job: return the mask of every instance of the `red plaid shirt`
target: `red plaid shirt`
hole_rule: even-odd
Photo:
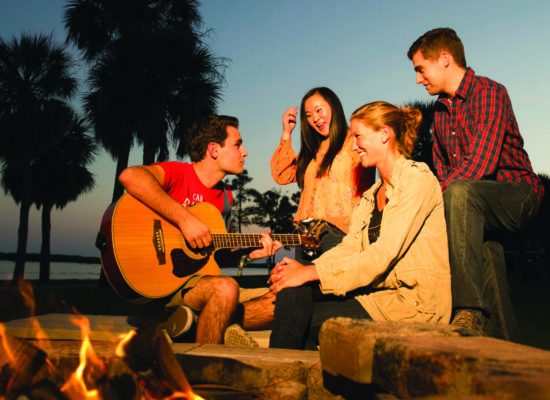
[[[539,205],[543,196],[544,190],[539,178],[533,171],[529,158],[523,146],[523,142],[507,91],[501,84],[484,77],[476,76],[472,69],[468,68],[452,100],[445,95],[440,95],[435,107],[434,144],[433,150],[434,164],[443,191],[449,182],[456,179],[466,179],[516,181],[524,181],[531,185],[538,197]]]

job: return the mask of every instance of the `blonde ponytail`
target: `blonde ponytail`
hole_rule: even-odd
[[[364,105],[359,108],[352,114],[351,119],[359,119],[376,131],[380,130],[384,126],[388,126],[394,131],[396,147],[404,157],[410,158],[416,140],[418,135],[418,130],[422,120],[422,114],[418,108],[397,106],[383,101],[376,101]]]

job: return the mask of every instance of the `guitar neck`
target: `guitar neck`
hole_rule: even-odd
[[[262,247],[261,240],[261,234],[223,233],[225,234],[212,234],[213,242],[215,248],[235,248],[258,247]],[[301,240],[300,235],[296,234],[271,234],[271,239],[281,242],[283,246],[294,245],[301,245]]]

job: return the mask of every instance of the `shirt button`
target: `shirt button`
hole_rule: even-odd
[[[455,134],[454,130],[452,133],[453,137]]]
[[[457,158],[455,157],[457,157],[456,153],[453,153],[453,157]]]
[[[419,306],[419,302],[417,301],[415,301],[414,305],[417,306]]]

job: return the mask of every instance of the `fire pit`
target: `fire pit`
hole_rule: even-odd
[[[9,338],[8,348],[18,348],[17,353],[25,354],[26,362],[13,364],[6,351],[2,356],[0,365],[10,372],[24,370],[23,377],[14,384],[31,399],[37,398],[45,392],[55,399],[90,398],[94,399],[111,398],[136,399],[145,398],[174,398],[170,391],[178,394],[179,398],[194,398],[177,393],[183,389],[176,385],[179,380],[191,382],[193,392],[207,399],[230,399],[281,398],[285,392],[291,398],[308,392],[308,386],[322,381],[318,352],[291,351],[268,349],[249,349],[219,345],[201,345],[185,343],[171,344],[161,331],[140,332],[134,336],[128,337],[129,326],[124,322],[125,317],[89,316],[87,320],[92,329],[84,335],[87,327],[77,326],[69,320],[75,317],[67,314],[52,314],[22,320],[10,321],[4,325],[10,333],[4,333],[3,337]],[[65,384],[80,367],[86,385],[80,384],[80,392],[73,398],[61,390]],[[177,377],[166,389],[167,376]],[[50,370],[43,370],[47,364],[55,366],[55,374]],[[51,340],[34,339],[38,332]],[[124,347],[124,354],[117,353],[117,347]],[[156,388],[156,394],[152,396],[150,386]],[[140,375],[145,371],[155,371],[145,374],[146,379]],[[121,397],[114,396],[120,392],[126,393]],[[28,338],[23,340],[13,335]],[[87,363],[82,367],[83,358]],[[86,337],[91,338],[88,345]],[[86,397],[79,396],[89,392]],[[133,397],[126,397],[131,392]]]

